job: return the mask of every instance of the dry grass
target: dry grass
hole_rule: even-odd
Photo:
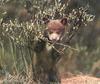
[[[61,79],[61,84],[100,84],[100,78],[92,77],[94,76],[84,75],[78,75],[74,76],[74,74],[72,77],[71,73],[69,77],[67,73],[66,75],[62,76]],[[8,76],[4,78],[0,78],[0,84],[38,84],[33,81],[31,76],[29,75],[31,75],[30,73],[27,77],[16,75],[17,76],[13,76],[9,74]],[[55,83],[54,82],[54,84],[55,84]]]

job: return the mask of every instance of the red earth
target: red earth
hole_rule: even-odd
[[[67,77],[63,76],[65,77],[61,77],[61,84],[100,84],[100,78],[98,78],[86,75],[77,75],[79,76]]]

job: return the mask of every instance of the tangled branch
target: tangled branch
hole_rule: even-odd
[[[0,34],[0,38],[1,42],[4,38],[5,37],[6,37],[10,39],[17,44],[24,45],[30,46],[29,45],[29,41],[33,42],[40,39],[44,40],[48,43],[50,43],[50,41],[46,40],[48,39],[44,37],[43,32],[45,29],[45,25],[41,24],[41,19],[39,20],[40,15],[42,17],[49,15],[47,16],[55,18],[55,15],[58,10],[58,13],[56,14],[60,15],[61,18],[63,16],[67,18],[69,26],[69,28],[66,32],[65,30],[65,33],[61,41],[60,42],[60,43],[55,42],[54,44],[53,42],[51,46],[54,47],[53,45],[57,44],[58,45],[63,46],[63,49],[61,50],[65,50],[66,48],[70,48],[76,50],[76,49],[70,47],[68,44],[71,40],[82,27],[80,26],[86,26],[89,22],[93,21],[93,20],[95,16],[91,14],[88,14],[88,12],[87,8],[80,7],[79,9],[73,9],[71,13],[67,14],[65,14],[63,13],[65,8],[65,5],[61,7],[60,8],[60,4],[58,7],[53,9],[54,10],[47,10],[49,11],[44,10],[42,15],[41,12],[41,11],[37,13],[37,17],[36,17],[35,21],[19,23],[17,19],[14,20],[16,21],[11,21],[11,19],[9,23],[3,23],[0,28],[1,33]],[[48,12],[50,12],[51,15],[50,16]]]

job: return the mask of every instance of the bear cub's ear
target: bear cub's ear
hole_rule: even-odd
[[[46,24],[50,22],[51,21],[47,18],[45,17],[44,16],[42,20],[44,21],[44,24]]]
[[[62,24],[65,25],[67,24],[67,18],[62,18],[61,21]]]

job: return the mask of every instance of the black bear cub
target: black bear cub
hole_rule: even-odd
[[[60,79],[57,68],[56,67],[57,60],[60,55],[54,48],[52,48],[49,50],[47,49],[46,42],[44,40],[40,39],[35,43],[34,49],[35,53],[33,57],[35,57],[32,59],[35,59],[35,62],[33,62],[33,79],[38,82],[40,83],[38,84],[60,84]],[[55,43],[60,41],[62,38],[65,31],[65,26],[67,23],[67,19],[65,18],[61,19],[53,20],[44,19],[44,23],[46,24],[47,28],[44,32],[44,37],[48,39],[51,43]],[[55,45],[54,45],[55,47],[57,46]]]

